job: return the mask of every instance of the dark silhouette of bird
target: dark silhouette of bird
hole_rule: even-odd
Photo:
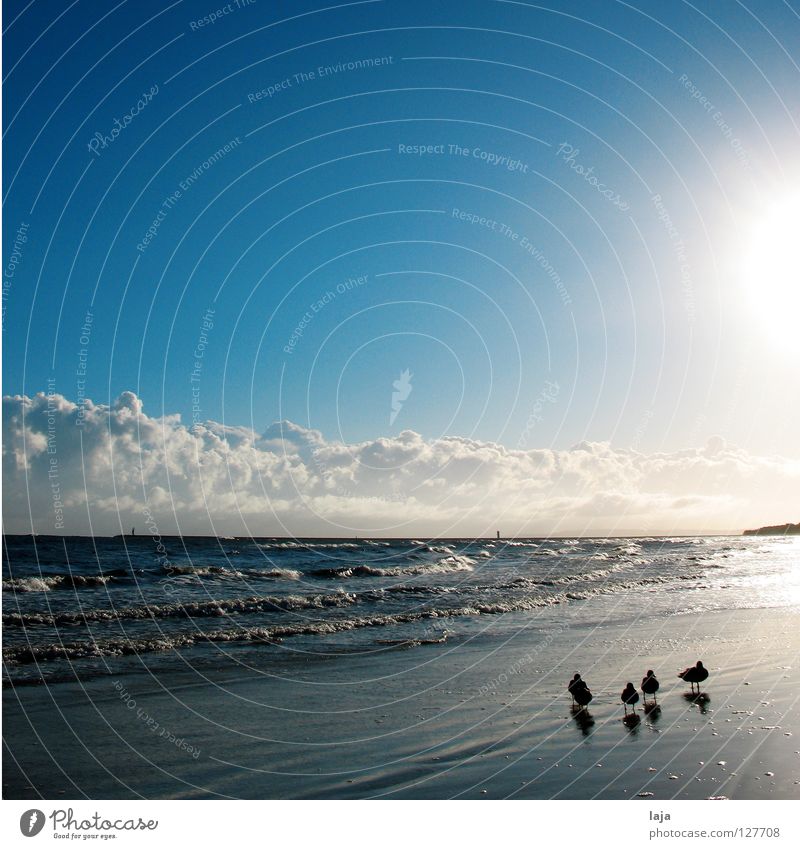
[[[653,670],[648,670],[645,677],[642,679],[641,686],[642,693],[644,694],[644,701],[646,705],[648,694],[653,697],[654,702],[657,702],[656,693],[659,689],[660,685],[654,674]]]
[[[621,699],[624,705],[626,717],[628,714],[628,705],[632,707],[634,714],[636,713],[635,705],[639,700],[639,694],[632,683],[628,682],[621,695]]]
[[[581,681],[580,686],[576,687],[573,693],[573,698],[581,708],[585,708],[592,701],[593,696],[585,682]]]
[[[575,699],[574,695],[575,689],[583,683],[580,674],[576,672],[573,677],[567,685],[567,689],[571,696],[573,707],[575,704]]]
[[[709,674],[707,670],[703,665],[702,661],[698,661],[695,666],[687,668],[678,674],[678,677],[691,685],[692,693],[693,691],[696,684],[698,694],[700,690],[699,684],[707,679]]]
[[[573,708],[576,703],[582,708],[585,707],[591,702],[593,697],[588,687],[581,677],[579,673],[575,673],[568,685],[567,689],[571,696]]]
[[[591,691],[585,684],[583,686],[578,688],[575,692],[575,701],[582,707],[586,707],[593,698]]]

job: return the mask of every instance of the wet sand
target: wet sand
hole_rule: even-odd
[[[5,750],[4,798],[344,798],[705,799],[719,795],[735,799],[800,798],[798,610],[763,609],[677,615],[630,625],[592,623],[590,603],[554,611],[550,617],[518,617],[520,630],[510,640],[508,630],[484,631],[479,637],[363,655],[305,659],[295,654],[246,676],[229,671],[176,674],[161,682],[146,674],[4,690]],[[653,668],[661,681],[658,712],[642,713],[635,727],[625,726],[619,694],[628,679],[638,685],[646,669]],[[573,714],[565,686],[574,671],[580,671],[595,695],[588,714]],[[675,673],[700,657],[711,673],[698,700]]]

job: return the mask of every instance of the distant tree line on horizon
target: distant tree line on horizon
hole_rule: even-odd
[[[742,533],[745,535],[787,535],[800,534],[800,523],[795,524],[789,523],[780,525],[768,526],[755,529],[746,530]]]

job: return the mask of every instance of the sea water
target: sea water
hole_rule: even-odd
[[[449,648],[461,641],[491,636],[506,639],[525,629],[550,630],[566,617],[614,624],[679,613],[752,607],[782,607],[800,603],[800,538],[728,537],[475,540],[217,538],[213,537],[113,538],[5,536],[3,572],[4,681],[25,684],[119,674],[136,669],[168,675],[177,670],[265,668],[303,658],[333,664],[341,653],[390,651],[434,644]]]

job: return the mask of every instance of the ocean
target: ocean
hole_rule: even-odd
[[[800,541],[796,538],[718,537],[474,540],[165,537],[161,542],[146,536],[111,538],[5,536],[3,566],[4,684],[31,685],[145,671],[165,679],[183,672],[290,669],[293,661],[333,663],[343,654],[371,655],[439,644],[447,652],[467,640],[511,640],[526,628],[544,636],[566,618],[587,625],[636,623],[649,618],[744,608],[790,607],[800,602]]]

